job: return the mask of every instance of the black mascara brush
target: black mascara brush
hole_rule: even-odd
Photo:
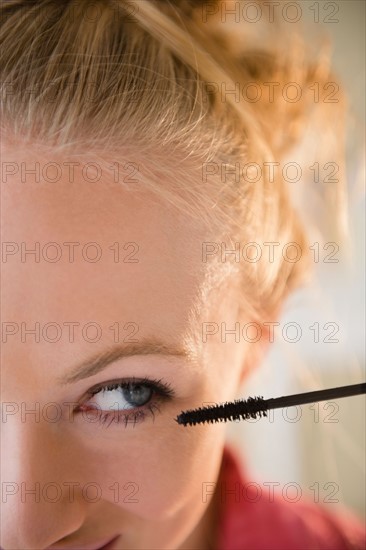
[[[236,400],[232,402],[228,402],[218,405],[189,410],[181,413],[176,419],[177,423],[185,426],[198,424],[208,422],[210,423],[262,417],[267,415],[267,410],[299,405],[321,401],[352,396],[366,393],[366,383],[345,386],[279,397],[264,400],[263,396],[252,398]]]

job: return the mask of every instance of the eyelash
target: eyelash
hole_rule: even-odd
[[[127,429],[127,425],[133,423],[133,427],[138,423],[143,422],[148,415],[152,416],[155,420],[155,411],[161,412],[158,405],[173,400],[175,393],[170,384],[161,381],[163,379],[136,378],[131,378],[113,381],[107,383],[99,384],[88,390],[86,400],[87,401],[102,391],[106,391],[110,390],[125,388],[130,385],[142,385],[152,390],[152,398],[144,405],[137,407],[127,414],[120,411],[103,411],[99,409],[92,409],[98,411],[98,421],[105,427],[110,427],[112,423],[120,424],[122,421]],[[85,404],[79,407],[79,412],[90,411]]]

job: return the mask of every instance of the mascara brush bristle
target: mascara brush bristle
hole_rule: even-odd
[[[219,422],[262,417],[267,415],[267,411],[280,408],[294,406],[321,401],[329,399],[337,399],[366,393],[366,383],[360,383],[351,385],[297,394],[264,400],[262,396],[243,400],[238,400],[214,406],[204,407],[193,410],[183,411],[176,419],[177,423],[185,426],[208,422]]]
[[[228,421],[252,418],[258,418],[263,416],[267,416],[267,407],[266,402],[261,395],[254,398],[250,397],[246,400],[237,400],[233,402],[228,402],[212,407],[203,407],[183,412],[176,418],[177,423],[185,426],[206,423],[226,422]]]

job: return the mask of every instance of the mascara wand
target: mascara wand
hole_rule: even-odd
[[[332,399],[347,397],[366,393],[366,383],[345,386],[279,397],[265,400],[262,396],[253,398],[250,397],[246,400],[240,399],[232,402],[228,402],[218,405],[189,410],[182,413],[175,419],[177,423],[185,426],[198,424],[208,422],[212,423],[216,422],[231,421],[241,419],[258,418],[267,415],[267,410],[299,405]]]

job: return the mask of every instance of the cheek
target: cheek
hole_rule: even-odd
[[[134,514],[146,520],[163,521],[180,514],[198,514],[200,509],[207,507],[207,498],[202,497],[208,484],[216,482],[224,441],[225,426],[204,426],[192,429],[173,426],[164,430],[157,430],[153,436],[145,430],[140,436],[136,427],[134,434],[124,434],[124,428],[120,431],[121,445],[111,444],[108,440],[104,448],[93,453],[93,458],[88,467],[90,478],[98,479],[98,483],[102,488],[104,499],[117,505],[129,513]]]

